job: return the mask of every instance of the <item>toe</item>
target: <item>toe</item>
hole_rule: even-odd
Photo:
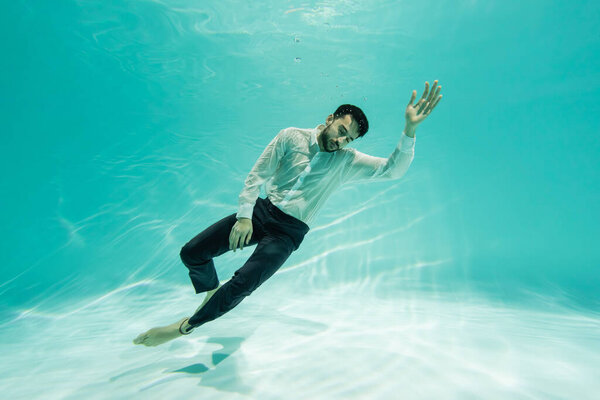
[[[147,335],[143,334],[141,334],[133,340],[134,345],[135,344],[139,344],[144,343],[144,342],[147,338]]]

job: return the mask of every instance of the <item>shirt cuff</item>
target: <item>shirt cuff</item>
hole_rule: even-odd
[[[408,137],[405,133],[403,131],[399,142],[397,147],[400,151],[405,152],[412,152],[414,151],[415,141],[416,137]]]
[[[253,214],[254,204],[243,204],[239,206],[238,212],[236,215],[237,218],[247,218],[251,219]]]

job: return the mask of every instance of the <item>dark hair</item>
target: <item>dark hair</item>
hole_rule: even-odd
[[[353,105],[347,104],[343,104],[337,108],[333,115],[335,120],[349,114],[351,115],[353,119],[358,125],[358,137],[362,137],[367,133],[369,126],[368,121],[365,115],[361,109]]]

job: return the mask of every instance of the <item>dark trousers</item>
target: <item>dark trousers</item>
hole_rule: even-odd
[[[231,279],[218,289],[206,304],[191,317],[188,322],[191,326],[196,327],[215,319],[232,309],[276,272],[287,259],[293,251],[297,250],[309,228],[305,223],[285,213],[271,203],[268,198],[264,199],[259,197],[256,202],[252,217],[253,231],[250,242],[244,248],[257,244],[252,254],[242,267],[235,272]],[[188,268],[191,281],[197,293],[208,291],[218,287],[219,283],[213,259],[229,250],[229,237],[234,224],[238,221],[234,213],[211,225],[188,242],[181,250],[180,255],[184,265]]]

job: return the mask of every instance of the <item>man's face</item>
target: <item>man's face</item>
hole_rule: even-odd
[[[358,137],[358,124],[353,120],[351,115],[348,114],[333,121],[333,115],[330,115],[326,120],[327,125],[326,126],[321,133],[321,150],[327,152],[334,152],[343,148]]]

